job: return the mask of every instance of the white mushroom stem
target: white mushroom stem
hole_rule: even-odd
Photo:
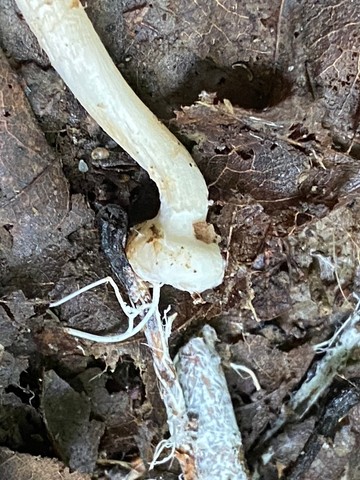
[[[136,96],[115,66],[94,29],[79,0],[16,0],[22,13],[54,67],[78,100],[99,125],[147,171],[159,189],[161,208],[156,218],[137,227],[130,239],[127,251],[129,260],[136,273],[146,281],[170,284],[179,289],[197,293],[222,283],[224,265],[212,226],[206,223],[208,207],[208,191],[203,177],[190,155],[184,147]]]

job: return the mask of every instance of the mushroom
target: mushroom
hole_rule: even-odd
[[[206,222],[208,207],[208,190],[204,179],[188,151],[142,102],[131,89],[115,66],[94,29],[79,0],[16,0],[22,13],[54,67],[78,100],[103,129],[146,170],[158,187],[161,205],[156,217],[135,227],[127,243],[127,255],[133,269],[142,279],[151,283],[168,284],[182,290],[198,293],[221,284],[224,273],[224,263],[213,226]]]

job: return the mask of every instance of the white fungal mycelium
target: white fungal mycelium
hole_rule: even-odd
[[[160,296],[160,291],[161,285],[157,284],[153,286],[153,297],[151,303],[143,303],[140,306],[136,307],[128,305],[123,299],[118,287],[115,282],[111,277],[106,277],[96,281],[64,297],[60,300],[50,303],[49,307],[54,308],[59,306],[88,291],[101,285],[109,283],[114,292],[120,307],[128,319],[128,327],[126,331],[117,335],[105,336],[97,335],[71,328],[66,328],[65,331],[69,334],[90,341],[102,343],[111,343],[122,342],[136,335],[144,328],[151,316],[158,312],[158,307]],[[134,327],[134,320],[141,315],[142,317],[141,321]]]
[[[154,283],[165,283],[190,292],[200,292],[218,285],[223,281],[224,265],[213,227],[206,222],[208,207],[208,191],[203,177],[187,150],[141,101],[128,85],[114,64],[94,29],[79,0],[16,0],[22,13],[54,67],[78,100],[99,125],[146,170],[159,189],[161,207],[156,218],[137,226],[130,237],[127,248],[127,255],[134,270],[142,279]]]

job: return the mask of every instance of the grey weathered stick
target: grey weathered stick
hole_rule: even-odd
[[[202,337],[193,338],[179,352],[175,360],[175,364],[185,401],[187,413],[189,420],[186,427],[187,437],[187,444],[191,447],[189,451],[182,454],[192,461],[196,477],[188,477],[204,480],[248,480],[248,476],[243,456],[241,435],[239,431],[225,377],[221,365],[221,360],[215,348],[217,337],[214,329],[207,325],[202,328]]]

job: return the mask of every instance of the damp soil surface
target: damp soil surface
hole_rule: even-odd
[[[221,239],[220,244],[227,266],[223,285],[196,298],[164,286],[160,303],[177,313],[170,342],[172,356],[207,323],[214,327],[219,338],[218,346],[242,437],[249,479],[359,479],[360,459],[359,351],[356,347],[331,373],[329,385],[305,413],[285,412],[296,391],[311,377],[322,357],[313,347],[331,337],[355,309],[360,289],[360,108],[360,3],[351,1],[235,0],[86,0],[86,10],[115,63],[137,94],[189,149],[208,183],[211,202],[209,217]],[[110,203],[119,205],[127,215],[129,228],[156,214],[159,204],[156,186],[126,153],[97,126],[64,85],[37,44],[13,0],[0,0],[0,118],[0,479],[175,479],[181,474],[177,462],[169,462],[148,471],[157,443],[168,434],[165,410],[161,401],[150,353],[141,334],[124,343],[103,345],[75,339],[64,333],[64,325],[102,335],[110,335],[126,329],[127,321],[109,287],[102,286],[50,311],[48,303],[112,273],[101,246],[97,217],[100,208]],[[253,370],[262,388],[257,390],[252,379],[229,368],[231,362]],[[279,418],[285,419],[280,428],[273,428]]]

